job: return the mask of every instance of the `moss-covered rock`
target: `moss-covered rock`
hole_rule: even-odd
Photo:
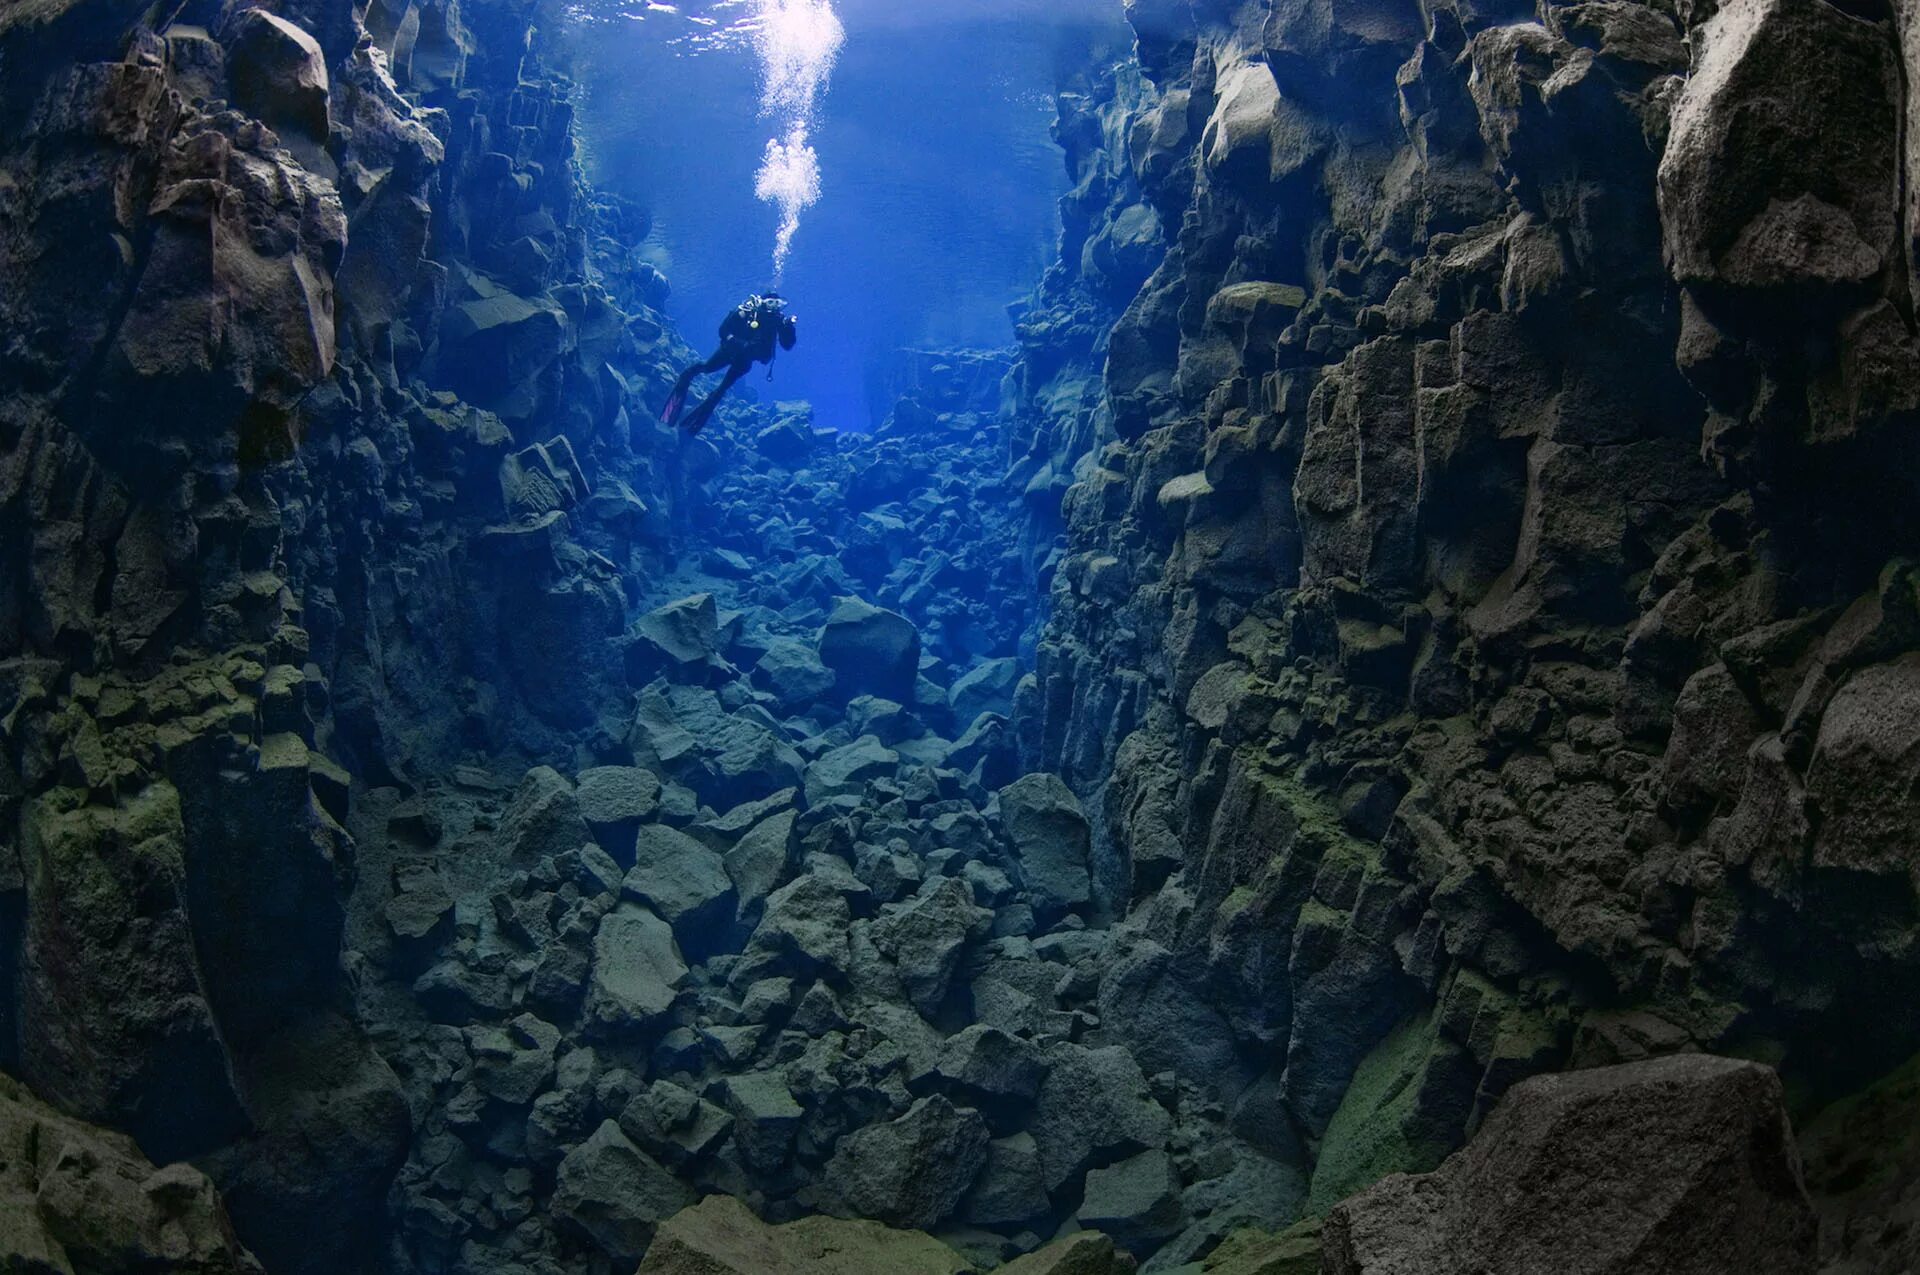
[[[925,1233],[892,1229],[873,1222],[814,1217],[774,1227],[759,1220],[740,1202],[728,1196],[714,1196],[665,1220],[640,1267],[640,1275],[970,1275],[974,1267],[953,1250]]]

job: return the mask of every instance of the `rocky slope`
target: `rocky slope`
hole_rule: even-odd
[[[1902,14],[1779,0],[1673,11],[1622,1],[1522,9],[1135,0],[1126,41],[1095,32],[1063,59],[1057,131],[1072,177],[1060,258],[1023,314],[1016,355],[921,351],[902,358],[897,408],[870,439],[817,429],[805,404],[736,402],[700,441],[660,429],[651,410],[687,347],[658,314],[667,283],[635,256],[645,215],[596,193],[573,161],[572,94],[533,0],[32,1],[0,12],[0,895],[0,1058],[9,1153],[0,1251],[34,1269],[589,1273],[809,1266],[854,1251],[872,1268],[1037,1272],[1730,1269],[1900,1270],[1912,1187],[1911,1078],[1901,1071],[1807,1125],[1809,1201],[1783,1115],[1864,1087],[1920,1048],[1912,1007],[1912,653],[1920,643],[1905,439],[1915,412]],[[112,1227],[77,1227],[76,1164]]]

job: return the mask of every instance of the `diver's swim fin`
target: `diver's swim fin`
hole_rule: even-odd
[[[661,413],[662,422],[670,425],[676,423],[685,402],[685,391],[675,391],[669,398]]]

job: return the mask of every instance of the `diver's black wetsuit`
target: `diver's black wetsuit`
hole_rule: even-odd
[[[703,429],[726,393],[758,363],[771,363],[775,356],[776,340],[780,349],[793,350],[797,340],[797,320],[784,312],[784,301],[776,294],[752,297],[730,313],[719,328],[721,345],[710,358],[682,372],[661,416],[665,423],[677,423],[690,435]],[[680,414],[694,377],[723,370],[727,371],[722,383],[683,419]]]

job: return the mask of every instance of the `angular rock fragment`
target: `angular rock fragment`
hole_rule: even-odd
[[[719,621],[716,601],[711,594],[702,593],[678,600],[656,609],[641,618],[635,628],[636,635],[647,651],[647,662],[656,667],[684,667],[706,664],[719,656]]]
[[[865,735],[854,742],[826,753],[806,768],[805,789],[809,805],[818,806],[837,796],[861,796],[870,780],[892,775],[900,763],[899,754],[883,746],[877,736]]]
[[[818,649],[821,662],[836,675],[836,692],[847,701],[861,694],[871,694],[904,703],[911,702],[920,664],[921,642],[917,629],[905,617],[852,597],[843,599],[820,631]]]
[[[670,1008],[688,971],[669,924],[646,906],[625,901],[602,919],[593,939],[593,957],[585,1013],[595,1029],[612,1036],[643,1029]]]
[[[637,1262],[653,1239],[655,1227],[694,1202],[693,1192],[660,1164],[634,1145],[609,1118],[584,1142],[566,1155],[558,1168],[553,1203],[553,1216],[585,1236],[615,1261]]]
[[[1090,857],[1091,829],[1080,802],[1056,775],[1033,773],[1016,781],[1000,791],[1001,818],[1014,848],[1015,857],[1030,902],[1044,918],[1086,905],[1091,899]]]
[[[931,1015],[945,997],[965,946],[984,936],[992,921],[992,913],[973,904],[969,890],[960,882],[949,877],[905,904],[891,905],[875,923],[873,934],[876,947],[896,966],[914,1004],[923,1014]]]
[[[1164,1151],[1151,1148],[1109,1167],[1088,1172],[1078,1219],[1086,1226],[1109,1234],[1137,1255],[1149,1254],[1156,1245],[1178,1233],[1184,1221],[1178,1182],[1171,1160]]]
[[[1015,1226],[1045,1215],[1050,1205],[1037,1145],[1029,1133],[1017,1133],[990,1143],[984,1166],[960,1210],[960,1217],[970,1225],[993,1227]]]
[[[273,127],[305,135],[308,139],[324,143],[329,133],[329,77],[324,53],[309,32],[264,9],[245,9],[232,19],[224,30],[226,61],[236,103]]]
[[[757,1220],[745,1206],[729,1196],[716,1195],[670,1219],[659,1231],[638,1275],[970,1275],[972,1266],[951,1249],[925,1234],[890,1229],[874,1222],[812,1217],[775,1227]]]
[[[1049,1070],[1036,1101],[1031,1131],[1040,1152],[1048,1190],[1054,1191],[1099,1161],[1108,1163],[1130,1154],[1163,1147],[1171,1130],[1171,1119],[1154,1098],[1140,1069],[1125,1049],[1115,1046],[1092,1049],[1062,1042],[1045,1051]]]
[[[930,1230],[951,1214],[985,1163],[990,1138],[985,1122],[976,1111],[960,1108],[937,1096],[920,1100],[897,1120],[869,1126],[843,1138],[822,1173],[821,1190],[834,1205],[856,1216],[873,1218],[904,1227]]]
[[[543,766],[529,771],[516,790],[501,824],[500,839],[516,863],[530,865],[543,858],[556,857],[594,841],[583,815],[572,784],[552,768]]]
[[[27,1272],[68,1272],[146,1269],[189,1275],[257,1275],[263,1268],[235,1238],[220,1197],[204,1174],[185,1164],[155,1169],[127,1136],[99,1129],[62,1115],[38,1101],[18,1082],[0,1075],[0,1267]]]
[[[577,777],[575,795],[579,812],[596,839],[620,863],[631,866],[634,837],[641,823],[651,817],[660,806],[661,782],[652,772],[633,767],[607,766],[583,770]]]
[[[1759,1064],[1703,1055],[1681,1055],[1660,1060],[1536,1078],[1513,1088],[1470,1145],[1430,1175],[1392,1177],[1333,1210],[1324,1237],[1328,1275],[1408,1275],[1471,1270],[1502,1274],[1550,1270],[1576,1275],[1622,1270],[1804,1272],[1816,1265],[1816,1224],[1804,1190],[1778,1078]]]
[[[689,836],[666,826],[650,825],[641,829],[636,837],[634,866],[623,879],[623,893],[644,903],[670,924],[682,951],[696,961],[729,945],[737,906],[737,894],[721,856]]]

